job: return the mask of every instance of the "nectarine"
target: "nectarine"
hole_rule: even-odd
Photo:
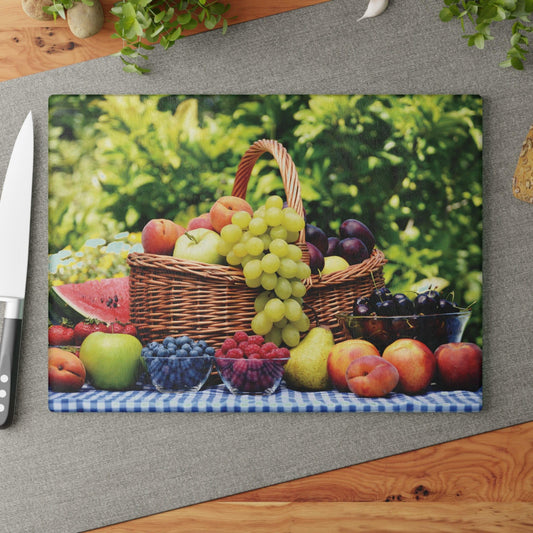
[[[244,199],[234,196],[225,196],[218,199],[213,205],[210,210],[210,214],[211,222],[215,230],[220,233],[221,229],[226,225],[230,224],[233,214],[238,211],[245,211],[252,215],[253,215],[253,209]]]
[[[185,233],[186,229],[170,220],[164,219],[152,219],[143,228],[141,236],[141,242],[145,253],[165,255],[172,255],[176,241],[179,237]]]
[[[67,392],[71,392],[79,390],[85,382],[86,374],[85,368],[81,360],[74,354],[66,350],[58,348],[48,348],[48,370],[49,386],[53,391]]]
[[[390,363],[379,356],[371,355],[367,355],[355,359],[350,363],[346,372],[346,379],[349,389],[359,396],[368,397],[382,397],[392,392],[397,385],[399,380],[399,374],[395,366]]]
[[[211,221],[209,213],[204,213],[194,218],[189,221],[187,227],[187,231],[194,229],[201,228],[210,229],[208,230],[214,231]]]
[[[346,371],[351,362],[355,359],[359,357],[371,355],[380,356],[378,349],[370,342],[360,339],[351,339],[335,344],[328,355],[327,368],[331,383],[338,390],[342,392],[350,390],[349,389],[346,379]]]
[[[444,388],[455,390],[465,390],[476,391],[481,387],[482,381],[482,349],[474,343],[462,342],[456,343],[449,343],[439,346],[435,352],[437,364],[437,380]]]
[[[424,392],[430,384],[435,375],[436,367],[436,359],[434,354],[426,345],[419,341],[414,339],[405,338],[397,340],[385,348],[383,352],[383,358],[393,364],[398,371],[399,375],[398,391],[408,394],[419,394]]]

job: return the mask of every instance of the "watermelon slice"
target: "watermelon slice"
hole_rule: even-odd
[[[50,293],[49,318],[53,323],[60,322],[63,317],[68,319],[75,323],[86,318],[92,318],[108,323],[118,321],[127,324],[130,320],[129,276],[125,277],[96,280],[90,280],[82,283],[68,284],[52,287]]]

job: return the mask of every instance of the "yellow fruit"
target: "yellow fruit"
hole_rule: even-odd
[[[324,267],[322,270],[321,274],[324,275],[343,270],[350,266],[348,262],[343,258],[339,256],[326,256],[324,259]]]

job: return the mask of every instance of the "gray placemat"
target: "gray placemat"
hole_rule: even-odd
[[[36,127],[36,161],[31,252],[22,360],[14,426],[0,433],[0,530],[11,533],[19,531],[79,531],[162,511],[532,420],[531,386],[533,340],[531,294],[533,287],[533,207],[512,197],[511,183],[520,148],[533,119],[533,63],[523,73],[498,68],[508,37],[502,31],[484,51],[468,49],[457,25],[444,24],[437,19],[441,1],[404,0],[392,2],[386,13],[376,19],[355,23],[365,6],[352,0],[333,0],[327,3],[231,27],[226,36],[217,31],[184,39],[171,51],[152,55],[152,75],[141,77],[123,74],[117,58],[104,58],[0,84],[3,134],[0,138],[0,176],[4,176],[13,141],[28,110],[33,110]],[[47,98],[53,93],[268,93],[475,93],[484,96],[484,194],[484,267],[485,309],[484,408],[479,414],[159,414],[154,413],[56,414],[48,411],[46,363],[47,286]]]

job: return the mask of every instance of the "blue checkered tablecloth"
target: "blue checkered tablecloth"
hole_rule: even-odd
[[[63,393],[49,392],[49,410],[56,412],[479,412],[482,406],[482,391],[473,392],[463,391],[441,391],[431,388],[423,395],[411,396],[395,393],[385,398],[362,398],[350,393],[341,393],[333,390],[316,392],[300,392],[286,388],[283,383],[274,394],[266,395],[232,394],[221,384],[208,387],[194,393],[160,393],[152,387],[144,386],[136,390],[117,392],[97,390],[86,384],[78,393]]]

